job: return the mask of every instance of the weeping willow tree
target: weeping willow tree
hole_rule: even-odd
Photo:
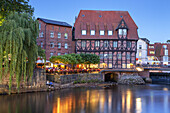
[[[12,77],[16,77],[17,88],[19,92],[20,82],[23,78],[25,82],[28,78],[32,78],[34,66],[36,64],[34,64],[38,55],[38,47],[36,43],[36,38],[38,35],[39,30],[38,29],[38,21],[33,18],[30,14],[26,13],[21,13],[13,12],[8,15],[3,22],[1,27],[0,28],[0,81],[2,81],[2,77],[8,77],[7,74],[9,74],[9,93],[11,92],[12,82]]]

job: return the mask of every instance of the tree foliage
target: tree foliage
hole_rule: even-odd
[[[6,76],[7,73],[10,73],[9,80],[9,91],[11,91],[12,80],[12,76],[16,75],[16,79],[18,91],[19,91],[20,82],[21,78],[24,78],[24,81],[26,81],[26,78],[32,77],[33,73],[34,64],[38,55],[38,47],[36,43],[36,38],[38,35],[39,30],[38,29],[38,21],[33,18],[32,17],[30,14],[26,13],[22,13],[12,12],[5,18],[5,20],[0,28],[0,77],[2,81],[2,76]],[[4,70],[3,68],[4,65]]]
[[[170,43],[170,40],[167,40],[167,43]]]
[[[73,54],[61,55],[57,56],[53,56],[50,58],[50,62],[54,63],[59,62],[61,62],[65,64],[73,64],[71,65],[78,64],[98,64],[100,63],[100,59],[98,55],[94,54],[77,54],[71,53]]]
[[[13,11],[17,12],[21,13],[19,12],[24,12],[28,13],[32,15],[34,10],[31,6],[32,5],[28,5],[29,0],[1,0],[0,3],[0,12],[1,16],[5,17],[11,12],[15,12]]]

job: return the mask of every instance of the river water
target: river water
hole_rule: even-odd
[[[44,92],[32,93],[22,94],[7,96],[8,95],[0,96],[0,113],[170,113],[170,86],[168,85],[164,85],[148,84],[150,85],[132,86],[128,86],[124,85],[114,86],[110,88],[80,88],[64,89],[59,91],[49,92]]]

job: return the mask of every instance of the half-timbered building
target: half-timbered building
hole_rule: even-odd
[[[102,68],[131,68],[133,64],[134,66],[136,63],[136,59],[137,45],[138,35],[137,31],[138,27],[137,26],[127,11],[105,11],[85,10],[81,10],[79,13],[78,17],[76,19],[73,30],[73,39],[75,40],[76,44],[75,50],[77,54],[82,53],[87,53],[96,54],[100,56],[100,62],[99,67]]]

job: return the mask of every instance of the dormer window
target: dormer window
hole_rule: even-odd
[[[91,30],[91,35],[95,35],[95,30]]]
[[[119,29],[118,33],[120,38],[122,36],[125,38],[127,35],[127,29]]]
[[[100,35],[104,35],[104,30],[100,30]]]
[[[82,30],[82,35],[86,35],[86,30]]]
[[[113,35],[113,33],[110,29],[108,32],[108,35]]]

